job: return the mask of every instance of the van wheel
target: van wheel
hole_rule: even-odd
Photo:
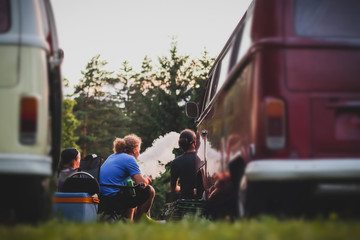
[[[246,204],[245,206],[246,200],[246,180],[243,176],[243,178],[241,178],[240,182],[238,185],[237,203],[237,216],[239,219],[243,219],[246,215],[247,214],[246,209]]]
[[[6,195],[0,199],[0,222],[5,224],[24,223],[36,223],[50,216],[51,205],[50,196],[48,193],[47,182],[48,178],[41,177],[25,176],[3,175],[0,178],[0,184],[2,191],[6,193]]]
[[[230,171],[231,179],[234,191],[234,198],[233,198],[235,205],[234,203],[233,216],[236,218],[241,219],[245,217],[245,210],[246,188],[246,179],[244,175],[245,166],[244,161],[240,156],[229,163],[229,167]]]
[[[241,190],[239,189],[237,200],[237,216],[239,219],[243,219],[245,216],[245,198],[246,192],[245,190]]]
[[[18,177],[16,183],[16,187],[11,198],[13,202],[12,203],[15,215],[15,221],[18,223],[28,223],[33,224],[45,219],[45,214],[49,211],[50,201],[49,195],[47,193],[47,188],[45,185],[47,179],[40,177]]]
[[[34,223],[45,220],[46,217],[49,216],[50,207],[51,207],[49,194],[48,193],[48,188],[47,184],[48,180],[47,178],[34,178],[36,179],[29,180],[29,182],[26,189],[23,189],[24,191],[19,203],[16,209],[17,214],[17,219],[19,222]]]

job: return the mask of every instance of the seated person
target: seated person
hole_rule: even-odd
[[[67,178],[78,170],[80,163],[80,152],[75,148],[70,148],[63,150],[61,154],[61,158],[58,169],[58,180],[57,189],[60,193],[62,189],[65,179]]]
[[[203,194],[204,189],[202,180],[202,176],[200,170],[201,161],[198,157],[196,151],[196,137],[195,132],[189,129],[184,129],[180,134],[178,142],[180,147],[184,152],[183,154],[172,161],[171,165],[170,192],[179,192],[179,199],[201,199]],[[178,180],[180,183],[180,188],[178,185]]]
[[[139,167],[136,161],[140,153],[141,139],[135,135],[129,135],[123,138],[125,139],[116,138],[113,143],[113,148],[114,154],[110,155],[103,164],[100,169],[100,190],[102,195],[117,200],[119,206],[115,206],[116,208],[127,209],[126,217],[132,220],[138,221],[145,212],[150,219],[150,209],[154,200],[155,192],[152,186],[148,185],[151,183],[151,179],[142,175],[139,169]],[[141,187],[137,188],[135,197],[129,197],[130,193],[130,190],[124,192],[124,189],[120,189],[115,187],[111,187],[111,185],[122,186],[127,186],[127,180],[132,179],[135,183],[137,185],[141,184]]]

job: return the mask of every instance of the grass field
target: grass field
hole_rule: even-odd
[[[25,239],[37,240],[58,239],[75,240],[85,239],[90,240],[108,240],[112,239],[123,240],[129,239],[134,240],[188,239],[200,240],[217,239],[221,240],[232,239],[260,240],[264,239],[275,240],[279,239],[294,240],[301,239],[314,240],[318,240],[322,239],[327,240],[339,239],[344,240],[360,240],[360,221],[322,220],[302,221],[304,220],[292,220],[282,221],[267,217],[264,217],[259,219],[230,222],[226,221],[216,222],[212,222],[202,219],[189,219],[178,222],[170,222],[163,224],[148,222],[144,220],[138,223],[127,223],[119,222],[114,224],[102,223],[97,223],[85,224],[66,222],[61,222],[54,220],[34,226],[28,225],[4,226],[0,226],[0,240],[27,240]]]

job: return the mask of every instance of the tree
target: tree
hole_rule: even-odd
[[[143,140],[142,151],[152,145],[153,140],[171,131],[175,131],[179,132],[185,128],[195,128],[193,121],[185,116],[185,102],[192,101],[198,102],[201,94],[204,89],[204,85],[208,73],[214,61],[214,58],[210,58],[205,50],[201,59],[192,59],[188,56],[178,56],[177,47],[177,42],[172,42],[170,50],[170,57],[163,57],[159,58],[159,65],[154,68],[150,59],[145,57],[143,61],[141,71],[137,73],[126,63],[124,63],[118,76],[121,87],[117,89],[117,96],[122,96],[121,100],[124,104],[125,111],[132,121],[131,126],[131,131],[140,136]],[[164,173],[159,177],[154,180],[152,184],[156,191],[155,200],[150,214],[156,218],[160,217],[165,202],[166,194],[169,190],[169,182],[170,174],[169,170],[170,164],[168,164]],[[175,153],[179,154],[179,149],[174,149]]]
[[[178,56],[177,42],[171,42],[170,57],[159,57],[159,65],[154,68],[150,59],[145,57],[143,61],[141,71],[136,73],[125,63],[120,70],[120,74],[118,74],[119,82],[122,87],[117,89],[117,96],[124,96],[120,99],[124,102],[124,108],[128,115],[132,120],[131,130],[142,138],[143,142],[142,151],[152,144],[153,140],[171,131],[180,131],[185,128],[195,128],[193,121],[185,117],[185,103],[188,101],[197,101],[198,99],[209,70],[214,59],[209,58],[205,50],[201,60],[193,59],[188,56]]]
[[[73,109],[75,104],[76,104],[76,101],[69,99],[64,99],[63,103],[62,122],[62,149],[69,148],[78,148],[76,141],[80,138],[74,134],[76,129],[80,124],[80,123],[75,117],[73,113]]]
[[[75,88],[74,95],[77,103],[74,107],[74,115],[80,122],[75,135],[80,137],[77,143],[81,148],[82,157],[89,153],[95,153],[105,158],[112,152],[112,142],[115,137],[122,137],[133,132],[143,139],[142,151],[151,146],[154,140],[172,131],[179,132],[185,128],[195,128],[193,121],[185,116],[185,103],[189,101],[198,101],[210,68],[214,60],[204,51],[201,59],[192,59],[188,56],[179,56],[176,41],[171,43],[169,56],[159,57],[158,64],[154,65],[151,59],[146,56],[143,60],[141,70],[137,72],[125,61],[121,66],[116,77],[112,77],[114,73],[104,70],[108,62],[100,60],[100,55],[93,57],[86,66],[86,71],[82,71],[83,77]],[[152,211],[153,216],[160,216],[161,207],[165,201],[165,195],[169,188],[168,183],[168,165],[165,173],[153,182],[157,192],[156,202]]]
[[[75,92],[77,104],[74,109],[74,115],[82,122],[77,130],[79,137],[78,145],[80,145],[82,157],[83,157],[90,153],[95,153],[104,157],[110,154],[112,149],[112,142],[117,135],[128,134],[129,119],[125,116],[123,112],[119,107],[117,102],[113,101],[109,90],[118,80],[112,77],[112,72],[107,71],[103,68],[107,65],[107,61],[100,61],[100,55],[97,55],[90,60],[86,67],[86,71],[82,71],[83,77],[80,81],[79,85],[75,86]]]

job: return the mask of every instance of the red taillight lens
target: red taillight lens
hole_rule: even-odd
[[[266,143],[268,148],[272,150],[278,150],[284,148],[285,144],[285,105],[283,101],[279,99],[273,98],[267,98],[266,101]]]
[[[26,144],[34,144],[36,140],[37,125],[38,111],[38,100],[34,97],[25,97],[21,99],[20,116],[20,142]]]

